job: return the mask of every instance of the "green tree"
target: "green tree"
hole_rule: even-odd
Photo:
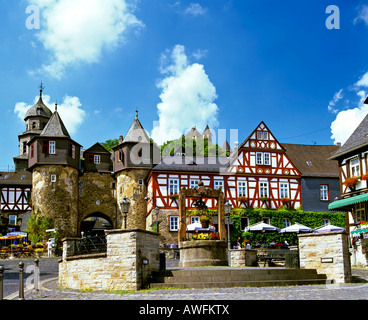
[[[47,229],[54,229],[55,227],[54,222],[50,219],[44,216],[37,216],[33,211],[28,222],[28,226],[26,230],[28,233],[28,237],[32,244],[33,243],[42,242],[46,240],[50,237],[49,233],[46,232]],[[55,236],[55,240],[57,243],[58,239],[58,232],[56,232]]]
[[[100,143],[103,147],[109,151],[114,147],[118,145],[119,143],[119,139],[110,139]]]

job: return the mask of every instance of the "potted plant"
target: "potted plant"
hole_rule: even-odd
[[[343,182],[343,186],[344,185],[350,189],[352,191],[354,191],[356,187],[356,186],[359,182],[360,177],[352,177],[345,179],[345,181]]]
[[[210,221],[211,221],[210,217],[209,217],[205,215],[201,215],[200,217],[200,221],[202,225],[203,228],[208,228],[209,226]]]

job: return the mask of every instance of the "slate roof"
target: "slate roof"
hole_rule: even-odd
[[[65,137],[70,138],[70,136],[60,116],[57,111],[55,111],[44,128],[40,135],[43,136],[61,137]]]
[[[154,166],[152,170],[155,171],[172,171],[195,172],[220,172],[220,170],[226,169],[230,163],[230,159],[225,157],[214,157],[192,156],[179,156],[176,155],[172,156],[167,156],[162,159],[161,162]]]
[[[140,122],[138,118],[138,114],[137,114],[123,141],[124,142],[150,142],[150,139],[148,135]]]
[[[0,172],[0,185],[23,185],[27,186],[27,185],[31,186],[32,184],[32,173],[26,170],[22,170],[18,172]]]
[[[27,110],[24,120],[25,120],[29,117],[34,116],[41,116],[50,117],[52,116],[52,112],[44,103],[42,99],[42,95],[40,93],[39,101],[38,99],[37,103]]]
[[[365,117],[355,130],[347,140],[331,157],[331,159],[335,159],[345,154],[360,148],[364,146],[368,145],[368,115],[365,116]]]
[[[283,143],[282,145],[286,150],[286,154],[291,161],[302,174],[302,176],[311,177],[324,177],[339,178],[339,170],[337,161],[329,160],[330,156],[340,148],[334,145],[307,145],[289,144]]]
[[[201,137],[201,135],[198,130],[194,127],[190,129],[186,135],[186,137],[190,137],[192,138],[197,137],[197,138]]]

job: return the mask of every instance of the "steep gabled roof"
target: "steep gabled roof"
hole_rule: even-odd
[[[286,149],[286,153],[292,162],[300,172],[301,172],[302,176],[311,177],[322,177],[339,178],[339,170],[337,161],[329,160],[330,156],[340,147],[333,145],[308,145],[290,144],[282,143],[283,147]]]
[[[40,136],[61,137],[65,137],[70,138],[70,136],[60,116],[56,110],[52,115],[42,132],[41,132]]]
[[[364,146],[368,145],[368,113],[365,117],[355,130],[348,139],[342,146],[342,147],[337,150],[331,157],[331,159],[335,159],[345,154],[360,148]]]
[[[84,152],[91,153],[101,153],[110,154],[110,152],[104,148],[101,144],[97,142],[98,143],[96,143],[92,146],[86,150],[84,150]]]
[[[190,137],[192,138],[196,137],[197,138],[201,137],[201,135],[198,130],[194,127],[190,129],[186,135],[186,137]]]
[[[222,149],[227,152],[231,152],[232,151],[230,146],[227,140],[225,138],[225,140],[222,146]]]

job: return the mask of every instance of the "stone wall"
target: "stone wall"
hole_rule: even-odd
[[[318,273],[326,274],[328,279],[333,279],[335,283],[345,283],[351,281],[351,268],[348,244],[348,233],[344,231],[338,231],[334,232],[299,234],[299,248],[300,268],[307,268],[316,269]]]
[[[143,169],[127,169],[122,171],[117,174],[117,182],[116,186],[117,192],[117,203],[120,204],[126,196],[130,203],[130,207],[129,212],[127,215],[127,229],[137,228],[141,229],[145,229],[146,225],[147,203],[145,199],[147,193],[145,185],[139,185],[139,179],[145,179],[148,175],[150,171]],[[122,219],[120,227],[118,224],[118,228],[124,228],[124,222]]]
[[[245,249],[233,249],[231,250],[230,251],[230,258],[231,262],[229,266],[234,267],[257,266],[257,250]]]
[[[74,289],[107,290],[111,291],[116,290],[138,290],[144,287],[150,274],[154,271],[159,271],[159,243],[158,234],[144,230],[137,229],[129,230],[115,230],[106,230],[107,246],[107,250],[106,254],[96,254],[80,256],[71,256],[73,253],[73,243],[75,239],[63,239],[63,258],[59,265],[59,284],[63,287]]]
[[[60,237],[68,237],[77,236],[78,230],[78,200],[79,196],[78,187],[78,171],[72,167],[59,165],[49,165],[47,166],[39,166],[33,169],[32,180],[32,207],[36,215],[46,216],[54,221],[55,225],[59,230]],[[53,182],[51,181],[51,175],[55,175],[57,181]]]
[[[79,226],[86,217],[94,213],[101,213],[107,216],[111,220],[114,230],[121,226],[122,217],[121,216],[120,210],[117,206],[115,188],[112,187],[116,180],[114,178],[110,173],[102,173],[88,172],[79,178],[79,194],[80,192],[79,201]]]

